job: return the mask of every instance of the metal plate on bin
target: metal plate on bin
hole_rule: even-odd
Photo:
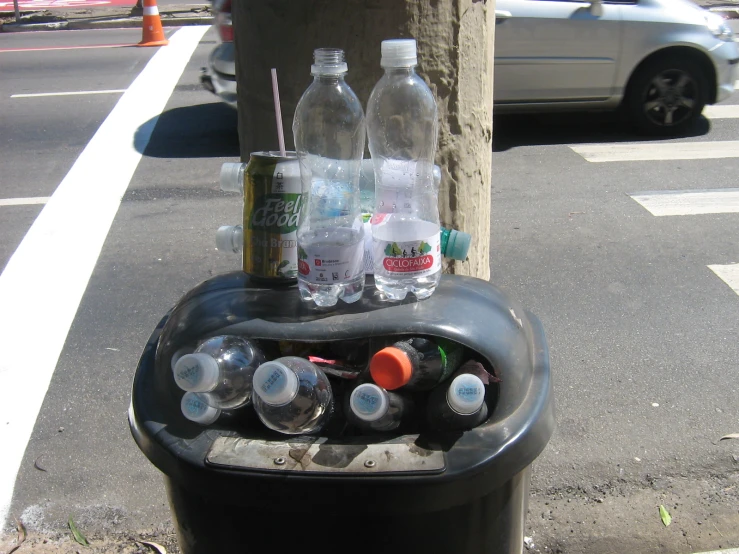
[[[322,437],[301,437],[288,441],[270,441],[232,437],[220,437],[216,439],[206,457],[207,463],[230,468],[320,473],[373,474],[420,472],[442,472],[445,468],[443,451],[426,449],[415,444],[418,435],[408,435],[379,443],[338,443]]]

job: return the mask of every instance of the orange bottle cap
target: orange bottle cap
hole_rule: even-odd
[[[412,373],[412,364],[407,354],[398,348],[390,346],[378,351],[372,358],[370,362],[370,372],[373,379],[377,385],[387,390],[392,390],[403,386],[410,380]]]

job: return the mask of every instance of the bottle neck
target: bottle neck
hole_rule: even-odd
[[[385,67],[385,74],[389,76],[407,76],[415,74],[415,66],[403,66],[401,67]]]
[[[333,84],[334,83],[343,82],[345,77],[345,73],[335,74],[331,74],[313,73],[314,82],[323,83]]]

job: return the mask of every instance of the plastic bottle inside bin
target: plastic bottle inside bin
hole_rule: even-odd
[[[181,406],[182,414],[189,420],[199,424],[207,426],[215,422],[221,416],[222,410],[211,406],[208,401],[206,394],[202,393],[186,392],[181,399]]]
[[[389,300],[401,300],[411,291],[420,299],[430,296],[438,284],[441,272],[439,225],[439,216],[437,203],[438,191],[434,181],[433,172],[438,130],[436,103],[433,94],[424,81],[414,72],[417,61],[415,39],[383,40],[381,47],[381,64],[386,72],[371,92],[367,110],[367,120],[369,147],[374,165],[375,181],[375,208],[372,220],[373,248],[376,286]]]
[[[461,363],[464,350],[461,345],[442,339],[430,339],[418,337],[403,341],[399,341],[376,352],[370,361],[370,371],[372,378],[376,384],[388,390],[394,390],[403,387],[409,390],[429,390],[452,375]]]
[[[313,82],[302,96],[296,108],[293,124],[293,130],[304,192],[309,198],[301,213],[301,221],[297,232],[298,252],[298,285],[302,299],[315,302],[319,306],[334,306],[340,298],[349,304],[361,298],[364,285],[364,273],[362,263],[364,235],[360,209],[359,176],[365,141],[365,126],[364,113],[357,97],[344,80],[347,70],[343,51],[335,49],[317,49],[314,53],[314,63],[311,67]]]
[[[438,387],[430,394],[427,406],[427,419],[432,430],[466,430],[474,428],[484,422],[488,416],[488,410],[485,401],[485,388],[482,380],[474,374],[462,373],[451,381],[450,385]]]
[[[240,337],[223,335],[210,338],[201,343],[193,353],[181,356],[173,368],[175,383],[182,389],[189,392],[206,393],[210,406],[221,409],[235,409],[250,403],[252,396],[252,380],[254,372],[265,360],[263,353],[253,342]]]
[[[324,372],[308,360],[296,357],[288,356],[264,363],[254,373],[254,407],[260,420],[270,429],[287,434],[307,434],[319,432],[328,421],[333,411],[333,398],[331,386]]]
[[[372,383],[363,383],[353,389],[348,398],[346,413],[347,420],[361,430],[378,432],[395,430],[400,426],[404,419],[408,418],[413,408],[413,402],[409,397],[388,391]]]

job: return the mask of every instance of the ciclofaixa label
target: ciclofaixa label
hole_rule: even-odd
[[[325,285],[341,284],[355,278],[362,272],[363,264],[363,240],[353,245],[343,246],[320,246],[304,245],[298,247],[298,270],[300,275],[304,280],[314,284]]]
[[[381,270],[384,275],[397,278],[412,277],[421,277],[432,274],[441,269],[440,236],[438,233],[423,240],[404,242],[398,242],[378,240],[374,240],[373,251],[374,259],[381,261],[381,265],[375,262],[375,273],[378,274]]]

